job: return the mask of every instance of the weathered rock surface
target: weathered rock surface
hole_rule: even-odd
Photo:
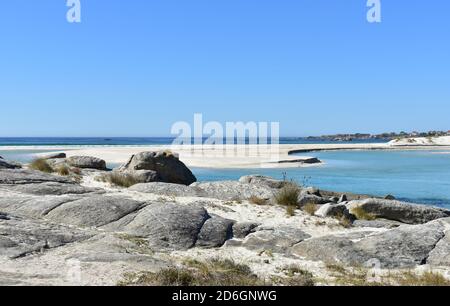
[[[289,184],[289,182],[277,180],[270,177],[259,175],[250,175],[248,176],[244,176],[239,179],[239,182],[243,183],[256,185],[261,186],[266,186],[270,188],[278,189],[282,188],[288,184]]]
[[[216,182],[195,183],[190,186],[197,189],[200,196],[215,198],[223,200],[247,200],[253,197],[257,197],[263,199],[269,200],[273,197],[274,193],[273,189],[266,186],[261,186],[233,181],[220,181]]]
[[[23,220],[18,218],[12,218],[8,220],[0,220],[0,256],[6,256],[10,258],[16,258],[28,255],[28,254],[59,247],[63,245],[87,239],[93,235],[90,233],[59,226],[39,223],[27,220]]]
[[[363,266],[367,263],[375,260],[379,262],[381,268],[410,268],[419,265],[426,264],[430,254],[438,243],[444,236],[444,226],[438,222],[432,222],[422,225],[404,225],[395,229],[389,230],[381,233],[368,236],[355,242],[352,237],[340,236],[328,236],[310,239],[302,242],[293,247],[292,252],[295,255],[305,257],[312,260],[318,260],[326,262],[335,262],[352,266]]]
[[[233,232],[233,227],[234,221],[217,216],[214,216],[205,222],[198,236],[196,246],[207,247],[219,247],[223,245],[227,240],[232,238]]]
[[[52,153],[54,154],[49,154],[42,157],[42,158],[47,160],[50,159],[65,159],[67,157],[66,154],[67,153]]]
[[[252,222],[242,222],[234,224],[232,229],[233,231],[233,237],[235,238],[242,239],[246,237],[250,234],[254,232],[257,227],[261,225],[260,224]]]
[[[122,197],[104,196],[96,196],[92,197],[87,197],[71,202],[65,203],[55,208],[48,213],[46,217],[51,221],[63,224],[67,224],[86,227],[100,227],[112,222],[116,221],[129,214],[141,208],[143,204],[139,202]]]
[[[276,228],[272,229],[263,227],[258,230],[254,233],[247,236],[247,238],[243,241],[242,245],[248,249],[256,251],[270,251],[278,253],[285,253],[289,251],[291,247],[300,242],[311,237],[310,235],[297,228],[285,227]]]
[[[0,158],[0,169],[17,169],[21,168],[21,165],[17,163],[13,162],[11,162],[4,160],[1,156]]]
[[[298,205],[301,207],[308,204],[314,204],[318,205],[327,203],[330,200],[327,200],[319,196],[310,194],[303,194],[302,196],[301,194],[298,200]]]
[[[36,184],[37,183],[2,186],[0,184],[0,190],[5,188],[10,191],[33,195],[60,195],[77,194],[100,193],[104,193],[103,189],[83,187],[81,185],[69,183],[47,182]]]
[[[189,185],[196,182],[196,178],[183,162],[180,161],[177,155],[164,151],[159,152],[143,152],[132,156],[127,163],[120,167],[118,170],[130,173],[137,170],[148,170],[155,171],[158,175],[158,181],[185,185]],[[148,182],[147,180],[142,183]]]
[[[190,205],[181,205],[174,203],[152,203],[141,210],[131,222],[124,226],[123,231],[136,236],[148,238],[151,245],[160,249],[168,248],[179,249],[187,249],[192,247],[196,244],[200,231],[205,223],[210,217],[204,208]]]
[[[155,194],[167,196],[182,197],[196,197],[201,196],[201,190],[194,187],[177,184],[155,182],[153,183],[143,183],[135,185],[129,188],[130,191],[134,191],[138,192]]]
[[[64,177],[48,174],[33,170],[17,169],[19,170],[4,170],[0,169],[0,184],[8,185],[13,184],[28,184],[50,182],[62,183],[71,184],[75,184],[72,180],[66,177]]]
[[[396,201],[372,198],[360,201],[352,201],[347,204],[350,212],[357,207],[364,210],[367,213],[374,215],[375,217],[398,221],[409,224],[422,224],[436,219],[445,218],[450,216],[450,211],[425,205],[419,205]]]
[[[95,157],[85,156],[73,156],[66,159],[65,162],[69,165],[73,167],[84,169],[84,168],[91,169],[103,170],[107,170],[106,166],[106,162],[103,160]]]

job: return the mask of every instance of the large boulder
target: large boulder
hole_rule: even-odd
[[[92,169],[103,170],[107,170],[106,166],[106,162],[103,160],[95,157],[85,156],[73,156],[66,159],[65,162],[69,165],[73,167],[84,169]]]
[[[132,156],[127,163],[126,163],[117,170],[132,174],[134,171],[145,170],[156,171],[157,176],[152,179],[161,182],[180,184],[185,185],[189,185],[196,182],[196,178],[183,162],[180,161],[177,155],[167,151],[162,151],[158,152],[142,152]],[[149,180],[141,182],[143,183],[150,182]]]
[[[175,203],[151,203],[140,211],[128,224],[124,226],[122,230],[132,235],[149,239],[150,246],[159,249],[187,249],[193,247],[196,243],[200,232],[205,223],[210,217],[205,209],[201,207],[192,205],[182,205]]]
[[[0,158],[0,169],[20,169],[21,167],[21,165],[17,163],[13,162],[11,162],[4,160],[1,156]]]
[[[423,205],[413,204],[397,201],[371,198],[360,201],[353,201],[348,203],[347,206],[351,212],[357,209],[361,209],[366,213],[378,218],[382,218],[402,222],[408,224],[422,224],[436,219],[445,218],[450,216],[450,211],[444,209]]]

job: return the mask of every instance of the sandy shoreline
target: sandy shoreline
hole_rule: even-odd
[[[10,146],[0,147],[0,151],[43,150],[47,150],[50,152],[64,152],[69,156],[92,156],[104,159],[107,163],[118,164],[126,162],[131,155],[144,151],[167,150],[171,150],[178,153],[181,159],[188,167],[225,169],[228,168],[283,168],[320,165],[316,164],[302,163],[314,157],[314,152],[321,151],[344,150],[435,150],[450,149],[450,146],[394,146],[387,144],[282,144],[277,146],[273,145],[244,145],[226,146],[220,147],[212,145],[208,145],[200,146],[196,145],[174,146],[170,145],[130,146]]]

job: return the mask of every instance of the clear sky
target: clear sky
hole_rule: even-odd
[[[366,21],[366,0],[102,0],[82,0],[82,23],[70,25],[66,20],[66,0],[1,0],[0,8],[0,136],[168,136],[175,120],[192,121],[194,112],[203,112],[205,121],[280,121],[282,136],[298,136],[348,132],[372,132],[450,129],[450,0],[382,0],[382,24],[371,24]]]

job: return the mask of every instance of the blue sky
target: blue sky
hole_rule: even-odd
[[[366,0],[132,0],[126,1],[82,0],[82,24],[69,24],[66,20],[66,0],[2,0],[0,7],[0,136],[167,136],[174,121],[192,121],[194,112],[203,112],[205,121],[280,121],[282,136],[297,136],[347,132],[375,132],[411,130],[449,129],[450,105],[450,2],[446,0],[409,1],[405,0],[382,0],[382,24],[369,24],[366,20]]]

